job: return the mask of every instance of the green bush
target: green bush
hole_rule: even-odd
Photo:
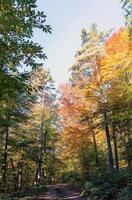
[[[75,183],[81,180],[80,179],[80,178],[78,173],[71,171],[70,172],[64,173],[61,178],[62,181],[64,182],[68,182]]]
[[[132,200],[132,185],[129,186],[124,188],[120,191],[118,195],[117,200]]]
[[[92,178],[88,181],[85,184],[83,194],[87,196],[92,200],[128,200],[132,200],[132,173],[126,170],[122,171],[120,173],[116,172],[113,175],[109,174],[105,174],[101,176],[97,176]]]
[[[38,196],[45,193],[46,189],[46,187],[44,186],[40,186],[42,187],[33,187],[26,191],[17,192],[16,195],[16,197],[13,197],[15,196],[8,194],[10,195],[6,195],[0,196],[0,200],[19,200],[17,199],[23,200],[28,199],[29,196],[29,198],[32,197]]]

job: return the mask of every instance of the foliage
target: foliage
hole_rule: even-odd
[[[21,191],[20,193],[16,193],[16,197],[13,196],[12,198],[12,195],[7,195],[10,197],[4,196],[0,197],[3,199],[1,200],[13,200],[11,199],[15,200],[19,200],[17,199],[23,200],[30,199],[28,198],[35,197],[42,194],[46,191],[46,187],[42,186],[38,188],[37,187],[33,187],[25,191]]]
[[[60,85],[58,98],[50,71],[43,67],[43,62],[47,57],[43,52],[43,48],[38,44],[33,42],[34,29],[39,29],[46,33],[51,33],[51,27],[45,24],[46,18],[45,13],[38,10],[36,0],[1,0],[0,5],[0,69],[0,174],[0,190],[3,199],[12,196],[21,197],[39,195],[45,190],[45,185],[59,182],[67,182],[67,181],[85,184],[83,193],[93,200],[131,200],[132,182],[132,176],[131,172],[132,166],[132,89],[132,63],[131,16],[132,5],[131,0],[122,0],[124,10],[125,10],[127,26],[115,32],[105,32],[99,31],[96,24],[92,24],[89,30],[83,28],[81,32],[81,46],[75,55],[75,61],[71,69],[71,75],[69,83]]]
[[[0,1],[0,19],[1,23],[0,38],[0,85],[1,94],[0,107],[0,142],[1,140],[0,154],[1,158],[0,163],[0,180],[1,186],[0,191],[3,193],[11,193],[15,194],[34,185],[35,180],[39,164],[39,171],[41,171],[41,178],[42,180],[42,170],[45,175],[44,169],[49,167],[51,161],[55,160],[54,147],[57,140],[56,133],[56,114],[55,110],[56,106],[54,101],[56,97],[53,91],[53,82],[49,71],[43,69],[42,63],[46,56],[43,52],[43,48],[38,44],[33,42],[34,29],[39,29],[47,33],[51,33],[51,27],[45,24],[46,18],[45,14],[37,9],[36,0],[10,0],[8,1]],[[50,160],[48,164],[43,164],[43,158],[40,159],[40,155],[44,157],[45,161]],[[40,99],[45,102],[42,107]],[[38,113],[35,113],[37,108],[39,106]],[[45,107],[45,111],[43,113],[43,107]],[[54,176],[53,172],[50,176]],[[45,114],[45,119],[42,118]],[[38,184],[42,184],[40,181]]]
[[[130,29],[130,33],[132,29],[132,1],[130,0],[121,0],[123,9],[124,9],[126,21],[126,23]]]
[[[131,184],[132,176],[131,172],[124,170],[126,171],[121,171],[120,173],[116,173],[111,176],[107,175],[109,174],[98,176],[100,177],[94,177],[85,183],[85,189],[83,193],[91,198],[91,200],[97,199],[102,199],[107,200],[116,199],[120,200],[124,199],[129,200],[131,199],[131,193],[132,189]]]
[[[61,130],[61,142],[62,147],[60,151],[60,157],[66,164],[67,168],[66,169],[67,173],[74,170],[84,181],[89,180],[86,185],[87,196],[91,196],[91,199],[110,199],[125,198],[125,195],[129,197],[129,191],[131,191],[131,186],[124,183],[130,179],[118,171],[125,167],[131,168],[132,164],[131,151],[132,137],[131,133],[132,127],[131,110],[132,100],[131,89],[132,83],[131,79],[132,47],[128,28],[123,28],[114,33],[103,33],[98,31],[95,24],[87,31],[83,29],[81,37],[82,37],[82,48],[76,53],[75,62],[71,69],[71,77],[70,82],[60,87],[60,105],[59,109]],[[90,178],[96,176],[95,180]],[[120,184],[126,184],[121,186]],[[104,173],[104,178],[102,175]]]

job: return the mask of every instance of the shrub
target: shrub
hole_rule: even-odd
[[[85,183],[85,185],[83,193],[84,194],[90,198],[92,200],[114,200],[132,200],[132,174],[130,171],[124,170],[120,172],[121,173],[116,172],[112,175],[110,174],[106,174],[104,175],[91,178],[90,180]]]

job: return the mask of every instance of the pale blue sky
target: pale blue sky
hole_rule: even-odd
[[[46,35],[41,32],[35,32],[35,41],[39,42],[44,48],[44,52],[48,55],[48,59],[45,63],[45,66],[49,68],[57,86],[61,83],[68,81],[69,75],[68,69],[74,62],[74,57],[75,53],[80,47],[80,32],[83,27],[88,28],[92,23],[96,23],[99,27],[100,30],[108,30],[112,28],[117,29],[123,26],[124,20],[121,7],[120,0],[37,0],[38,4],[40,10],[44,10],[47,17],[47,24],[50,24],[52,28],[52,35],[48,34]]]

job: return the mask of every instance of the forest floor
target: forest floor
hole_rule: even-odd
[[[38,197],[32,198],[32,200],[71,200],[69,199],[74,200],[86,200],[86,198],[80,196],[81,191],[80,189],[76,187],[71,185],[72,184],[58,184],[56,185],[49,185],[47,188],[47,192],[45,194]]]

